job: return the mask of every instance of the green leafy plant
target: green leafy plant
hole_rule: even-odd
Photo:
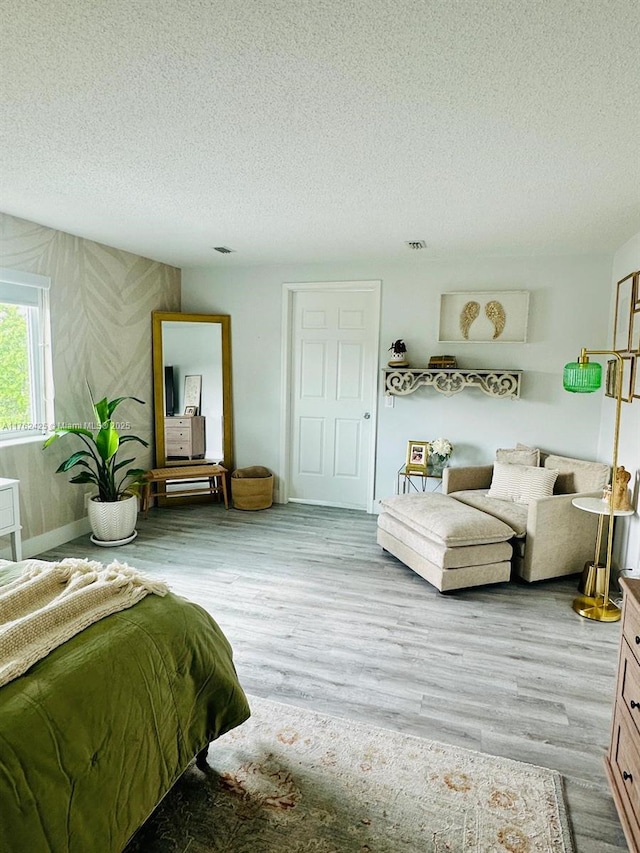
[[[25,309],[18,305],[0,304],[0,428],[9,427],[13,424],[27,423],[32,420],[29,389],[29,366],[28,323]]]
[[[56,473],[64,473],[78,467],[84,469],[70,478],[71,483],[83,484],[92,483],[98,488],[98,500],[105,502],[114,502],[129,494],[138,494],[144,482],[144,469],[130,468],[123,474],[122,470],[128,465],[135,461],[134,457],[117,461],[117,454],[122,445],[128,442],[137,442],[146,447],[149,443],[134,435],[120,436],[112,419],[113,412],[124,400],[133,400],[144,405],[144,401],[134,397],[120,397],[108,402],[106,397],[95,403],[91,394],[92,403],[97,429],[90,429],[85,426],[74,425],[62,428],[56,428],[44,443],[44,449],[63,436],[70,434],[78,436],[84,443],[87,449],[75,452],[58,467]]]

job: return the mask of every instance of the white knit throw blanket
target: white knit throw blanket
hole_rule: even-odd
[[[149,593],[164,596],[168,591],[167,585],[161,581],[154,580],[125,564],[114,562],[107,566],[97,562],[78,559],[67,559],[57,563],[34,560],[25,561],[21,577],[0,588],[0,687],[20,675],[58,646],[93,623],[112,613],[131,607]]]

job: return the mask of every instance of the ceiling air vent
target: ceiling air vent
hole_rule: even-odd
[[[217,247],[213,247],[215,251],[216,251],[223,254],[227,254],[232,253],[236,251],[228,247],[223,246],[219,246]]]
[[[415,250],[426,249],[427,245],[426,241],[422,240],[417,240],[415,241],[405,241],[405,245],[410,249]]]

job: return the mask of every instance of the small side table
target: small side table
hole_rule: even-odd
[[[12,558],[16,562],[22,561],[21,529],[19,503],[19,480],[0,478],[0,536],[11,535]]]
[[[590,497],[579,497],[572,500],[572,504],[578,509],[596,514],[599,518],[593,562],[586,564],[579,590],[582,594],[575,599],[572,606],[574,610],[582,616],[599,621],[618,621],[620,617],[620,609],[608,600],[609,590],[609,579],[606,565],[600,564],[600,558],[603,536],[605,519],[611,517],[610,504],[603,499]],[[634,515],[634,510],[613,510],[613,517]]]
[[[434,474],[427,469],[427,473],[421,473],[414,471],[407,471],[405,464],[398,470],[396,494],[409,494],[412,490],[419,493],[436,492],[440,490],[442,486],[442,476]],[[431,480],[436,482],[432,485],[428,482]]]

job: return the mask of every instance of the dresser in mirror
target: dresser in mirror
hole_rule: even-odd
[[[230,345],[230,316],[165,312],[153,312],[152,319],[155,440],[156,467],[196,465],[219,462],[230,472],[233,464]]]

